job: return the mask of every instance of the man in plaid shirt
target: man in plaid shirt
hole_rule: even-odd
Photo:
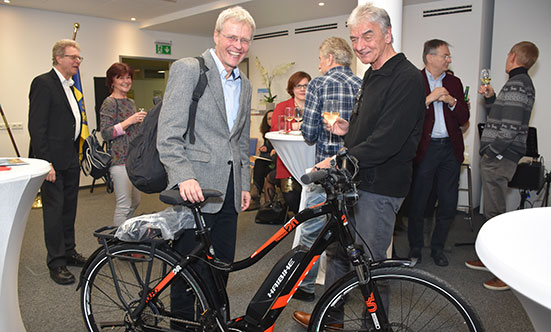
[[[323,41],[320,47],[320,60],[319,69],[323,76],[315,78],[308,85],[302,123],[300,127],[305,141],[309,144],[316,144],[316,163],[336,154],[339,149],[343,147],[344,142],[341,136],[333,135],[330,142],[329,132],[325,130],[323,122],[323,114],[326,101],[335,101],[337,110],[342,118],[349,120],[353,109],[356,94],[363,80],[353,74],[350,65],[354,57],[352,49],[344,39],[336,37],[332,37]],[[310,220],[303,225],[301,231],[300,244],[310,247],[325,224],[327,218],[324,216]],[[313,301],[315,287],[314,283],[317,276],[318,265],[317,262],[302,283],[293,298],[305,301]],[[306,191],[306,205],[310,206],[324,202],[326,199],[324,190],[320,185],[310,184]]]

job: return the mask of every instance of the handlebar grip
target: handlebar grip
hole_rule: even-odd
[[[164,203],[172,205],[184,205],[190,207],[195,204],[188,201],[184,201],[181,196],[178,187],[168,190],[162,191],[160,194],[160,200]],[[211,197],[219,197],[223,195],[220,191],[216,190],[207,189],[203,189],[203,196],[206,200]]]
[[[308,173],[305,174],[301,176],[301,180],[304,184],[308,184],[319,181],[327,177],[329,173],[330,172],[326,169],[322,169],[322,170],[315,171]]]

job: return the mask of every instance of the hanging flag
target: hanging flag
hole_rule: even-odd
[[[72,88],[78,104],[81,116],[81,124],[82,124],[80,136],[79,147],[79,160],[82,161],[83,154],[82,149],[84,141],[89,135],[89,129],[87,121],[83,96],[82,90],[82,86],[80,76],[80,70],[79,69],[75,75],[72,78],[74,82]]]

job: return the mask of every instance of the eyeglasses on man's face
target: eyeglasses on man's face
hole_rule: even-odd
[[[84,58],[78,55],[68,55],[66,54],[61,57],[68,57],[72,59],[73,61],[77,61],[78,60],[82,62]]]
[[[233,43],[235,43],[239,41],[242,45],[249,45],[251,41],[250,39],[246,38],[240,38],[234,35],[229,35],[221,34],[223,37],[227,39]]]
[[[434,56],[437,56],[442,58],[446,61],[448,61],[452,59],[452,56],[450,55],[434,53],[428,53]]]

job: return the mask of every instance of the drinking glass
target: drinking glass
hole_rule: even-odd
[[[483,85],[485,86],[490,84],[491,79],[490,70],[488,69],[482,69],[480,75],[480,79]]]
[[[298,122],[302,121],[303,114],[303,110],[299,109],[301,108],[296,107],[295,110],[295,120]]]
[[[287,128],[286,127],[286,122],[287,124],[286,117],[284,114],[282,114],[278,116],[278,131],[281,133],[285,133]]]
[[[286,107],[284,112],[286,123],[287,121],[286,130],[287,133],[291,131],[292,129],[292,123],[291,123],[295,118],[295,109],[292,107]]]
[[[335,100],[327,100],[324,104],[323,115],[324,119],[329,123],[331,127],[333,126],[340,114],[338,109],[337,108],[337,104]],[[332,132],[330,129],[330,137],[329,144],[332,144]]]

